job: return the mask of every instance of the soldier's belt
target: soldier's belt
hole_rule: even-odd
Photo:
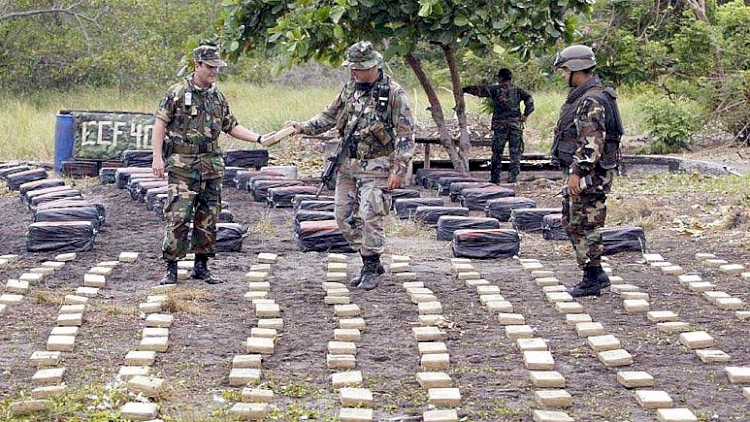
[[[219,145],[217,141],[212,142],[204,144],[199,144],[177,143],[172,144],[172,152],[178,154],[191,154],[208,153],[218,149]]]

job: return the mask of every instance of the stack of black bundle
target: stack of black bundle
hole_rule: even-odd
[[[27,252],[80,252],[92,250],[96,233],[91,221],[45,221],[41,222],[36,222],[29,225],[26,237]]]
[[[224,160],[226,166],[234,167],[251,168],[260,169],[260,168],[268,165],[269,155],[267,150],[263,149],[258,149],[256,150],[228,150],[224,152]]]
[[[275,208],[290,208],[294,207],[293,200],[297,195],[310,195],[314,196],[318,189],[316,186],[302,185],[297,186],[290,186],[270,188],[267,193],[267,200],[270,207]]]
[[[121,160],[126,167],[136,167],[147,168],[150,170],[152,164],[153,158],[153,150],[124,150],[121,154]]]
[[[417,207],[422,206],[444,206],[444,201],[440,198],[408,198],[404,199],[396,199],[393,204],[393,207],[400,219],[407,219],[412,217]]]
[[[431,206],[418,206],[414,212],[414,216],[415,220],[418,220],[429,226],[436,226],[439,218],[442,216],[468,216],[469,212],[468,208],[462,207]]]
[[[444,176],[438,178],[434,184],[437,189],[438,195],[443,196],[449,195],[450,191],[450,187],[452,183],[465,182],[472,182],[477,183],[486,181],[484,179],[467,176]]]
[[[542,226],[542,235],[545,240],[568,240],[569,238],[565,230],[562,225],[562,214],[548,214],[543,217]]]
[[[602,237],[604,250],[603,255],[612,255],[620,252],[629,251],[646,253],[646,244],[645,231],[640,227],[625,226],[621,227],[605,227],[600,230]]]
[[[300,222],[296,235],[298,244],[301,250],[308,251],[353,252],[337,225],[336,220],[324,220],[322,221],[308,221]]]
[[[493,187],[477,188],[471,188],[463,189],[459,198],[461,205],[471,210],[484,210],[488,201],[495,199],[515,196],[515,190],[498,186]]]
[[[237,252],[241,251],[243,241],[247,236],[247,229],[237,223],[216,223],[217,234],[216,249],[219,252]]]
[[[49,178],[46,170],[37,168],[38,169],[32,169],[11,174],[4,177],[9,189],[15,191],[19,190],[21,185],[27,183],[45,179]]]
[[[542,230],[543,226],[542,222],[545,215],[561,213],[563,209],[559,208],[516,208],[511,211],[511,216],[509,220],[517,230],[534,232]]]
[[[445,240],[449,241],[453,239],[453,235],[455,231],[469,229],[475,230],[496,229],[501,227],[500,223],[497,219],[485,217],[469,217],[444,215],[439,217],[437,224],[437,240]]]
[[[481,259],[502,258],[508,258],[517,255],[520,247],[520,237],[517,231],[513,229],[504,229],[481,230],[459,230],[455,231],[452,243],[452,250],[455,257],[461,257]]]
[[[510,219],[512,210],[518,208],[536,208],[536,202],[532,199],[528,198],[511,196],[502,198],[494,199],[487,201],[485,208],[485,212],[486,216],[498,219],[500,221],[504,222]]]
[[[455,182],[450,185],[449,194],[451,202],[459,202],[462,189],[473,188],[482,188],[496,186],[495,184],[488,182]]]

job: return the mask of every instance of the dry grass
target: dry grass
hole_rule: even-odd
[[[37,291],[34,296],[37,304],[45,304],[54,305],[58,306],[63,304],[64,298],[61,293],[56,293],[41,291]]]
[[[186,288],[175,291],[169,293],[167,301],[164,302],[162,307],[165,312],[173,313],[183,312],[195,314],[200,314],[208,311],[210,307],[199,302],[211,295],[207,291],[195,288],[186,287]]]
[[[253,237],[268,237],[277,236],[278,232],[276,226],[270,217],[270,210],[266,209],[261,210],[261,216],[256,224],[248,229],[248,234],[253,235]]]

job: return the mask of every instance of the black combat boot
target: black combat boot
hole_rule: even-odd
[[[195,262],[192,274],[192,278],[202,280],[209,284],[219,284],[224,282],[223,280],[213,276],[207,266],[208,258],[206,255],[196,254]]]
[[[516,183],[517,179],[517,175],[518,174],[510,172],[508,176],[508,181],[506,181],[510,184],[512,184]]]
[[[581,282],[575,285],[569,292],[572,297],[595,296],[599,296],[601,288],[597,279],[597,267],[584,267],[584,273]]]
[[[366,257],[362,257],[363,267],[360,273],[360,274],[353,278],[350,282],[350,286],[352,287],[356,287],[360,284],[363,272],[365,267],[364,265],[366,261]],[[378,261],[377,272],[378,275],[381,275],[385,273],[385,270],[382,264]]]
[[[597,270],[596,279],[599,285],[599,288],[603,290],[603,289],[608,288],[611,286],[611,282],[609,278],[607,273],[605,272],[601,266],[597,266],[596,269]]]
[[[380,255],[373,255],[371,256],[363,257],[364,263],[360,279],[360,283],[357,287],[364,290],[374,290],[378,285],[378,280],[380,276],[378,272],[378,266],[380,266]]]
[[[165,276],[161,280],[159,284],[162,285],[173,284],[177,284],[177,261],[167,261],[167,272]]]

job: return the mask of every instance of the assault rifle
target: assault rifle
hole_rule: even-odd
[[[316,198],[319,196],[323,188],[334,189],[335,187],[336,176],[339,170],[343,158],[344,142],[341,142],[337,147],[335,154],[327,158],[321,176],[321,183],[316,193]]]

